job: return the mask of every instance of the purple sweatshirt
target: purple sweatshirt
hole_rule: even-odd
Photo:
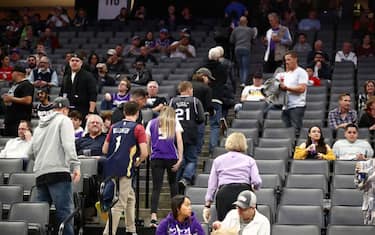
[[[205,233],[202,227],[197,219],[192,211],[192,215],[182,223],[179,222],[174,218],[172,213],[169,213],[167,217],[161,221],[158,227],[157,228],[155,235],[205,235]]]

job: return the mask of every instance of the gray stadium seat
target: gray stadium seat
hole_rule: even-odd
[[[319,206],[323,206],[323,200],[324,196],[323,191],[322,189],[300,188],[283,188],[283,191],[281,196],[280,205],[304,205]]]
[[[272,230],[271,234],[276,235],[302,235],[300,234],[307,235],[320,235],[321,233],[321,231],[319,227],[315,225],[287,225],[273,224],[271,228]]]
[[[21,202],[23,201],[23,187],[20,185],[0,185],[0,202],[2,202],[3,209],[8,210],[9,210],[10,206],[12,203]]]
[[[213,149],[212,156],[214,158],[215,158],[219,156],[228,152],[228,150],[227,150],[223,147],[216,147]]]
[[[354,175],[355,173],[355,167],[356,161],[344,161],[336,160],[338,161],[334,161],[334,172],[332,172],[336,175]]]
[[[322,209],[320,206],[311,206],[303,205],[305,206],[291,205],[281,205],[278,210],[277,217],[277,224],[292,225],[315,225],[320,228],[324,228],[324,217]]]
[[[0,221],[0,235],[7,235],[11,234],[18,235],[27,235],[28,233],[28,226],[26,222],[22,221]]]
[[[289,174],[287,177],[285,187],[292,188],[296,188],[305,189],[309,188],[322,189],[324,194],[324,195],[328,193],[328,184],[326,176],[322,175],[295,174]]]
[[[257,204],[260,205],[267,205],[269,206],[271,210],[271,214],[273,219],[275,218],[276,208],[276,197],[274,191],[274,189],[268,188],[262,188],[256,191],[255,192],[255,193],[257,197]]]
[[[231,127],[234,128],[260,128],[260,124],[258,120],[254,119],[234,119],[231,124]]]
[[[291,138],[293,141],[295,138],[295,132],[294,128],[266,128],[263,130],[263,134],[262,137],[265,138]]]
[[[363,225],[364,220],[363,218],[362,209],[361,207],[349,206],[334,206],[330,208],[329,217],[329,222],[330,224],[343,225]]]
[[[209,174],[201,173],[203,174],[198,174],[195,179],[194,186],[197,187],[203,187],[207,188],[208,186],[208,184]]]
[[[283,185],[282,184],[280,176],[277,174],[261,174],[262,183],[261,186],[263,188],[275,188],[273,189],[279,188]]]
[[[34,173],[12,173],[11,175],[10,173],[8,184],[12,185],[13,184],[18,185],[22,185],[23,187],[24,192],[24,196],[29,196],[31,191],[31,189],[36,183],[36,177]]]
[[[329,162],[325,160],[294,160],[291,162],[290,173],[293,174],[321,174],[325,175],[328,180],[329,172]]]
[[[356,187],[354,183],[354,175],[333,175],[332,182],[332,189],[335,188],[342,188],[355,189]]]
[[[250,101],[246,101],[244,102],[243,102],[242,106],[242,110],[261,110],[263,111],[267,104],[265,101],[255,101],[257,102]]]
[[[257,160],[283,160],[286,165],[289,159],[289,149],[286,147],[277,147],[273,148],[265,147],[256,147],[254,151],[254,158]]]
[[[237,112],[236,117],[238,119],[252,119],[259,120],[261,123],[263,119],[263,110],[241,110]]]
[[[285,126],[284,122],[280,119],[265,119],[263,125],[264,128],[285,128]]]
[[[280,138],[259,138],[258,146],[261,147],[266,147],[270,148],[277,147],[287,147],[289,151],[289,154],[291,157],[292,153],[292,147],[294,144],[294,142],[292,138],[278,139]]]
[[[185,191],[185,195],[189,197],[191,201],[192,204],[204,204],[205,202],[205,197],[207,189],[208,188],[191,187],[187,187]]]
[[[4,178],[8,178],[10,173],[18,172],[22,172],[23,164],[23,159],[19,158],[3,158],[1,159],[0,160],[0,172],[2,172],[4,176]]]
[[[270,224],[272,224],[274,219],[273,218],[272,216],[270,207],[267,205],[257,205],[257,211],[263,215],[269,220]]]
[[[274,174],[278,174],[283,182],[285,179],[286,172],[286,168],[285,161],[283,160],[265,160],[257,159],[256,162],[259,172],[261,175]]]
[[[190,206],[192,207],[191,208],[200,223],[204,223],[203,214],[204,204],[194,204]],[[211,210],[211,217],[209,221],[208,220],[208,224],[211,224],[217,220],[217,214],[215,205],[211,205],[210,212]]]
[[[363,198],[362,196],[363,192],[355,189],[333,189],[331,193],[331,205],[334,206],[340,205],[341,206],[362,206]]]
[[[280,120],[281,118],[282,110],[270,110],[267,113],[267,115],[266,119],[273,120]]]
[[[375,233],[375,226],[367,226],[361,225],[363,226],[344,225],[329,225],[327,229],[327,235],[351,235],[355,234],[366,235],[374,235]]]

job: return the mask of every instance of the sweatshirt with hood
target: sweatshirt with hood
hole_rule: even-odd
[[[197,219],[192,211],[192,215],[188,218],[182,223],[181,223],[175,219],[172,213],[169,213],[167,217],[161,221],[157,228],[156,235],[205,235],[205,233],[200,223]]]
[[[73,125],[70,119],[62,113],[53,111],[40,118],[38,127],[35,129],[32,141],[28,153],[30,160],[34,160],[34,171],[37,177],[47,174],[54,173],[65,172],[69,173],[73,170],[80,170],[80,163],[77,157],[75,146],[75,138]]]

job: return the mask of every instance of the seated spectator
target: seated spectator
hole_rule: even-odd
[[[295,149],[293,158],[299,160],[309,159],[328,160],[335,160],[336,158],[332,150],[328,144],[326,144],[323,135],[321,128],[317,126],[313,126],[309,128],[306,142],[296,147]]]
[[[179,41],[176,41],[172,43],[169,47],[170,54],[170,58],[180,58],[185,59],[193,57],[196,57],[195,47],[190,44],[190,35],[188,34],[184,34]]]
[[[354,124],[348,124],[345,128],[345,139],[337,140],[333,146],[333,151],[338,161],[339,160],[366,160],[373,157],[373,150],[371,146],[367,140],[358,140],[358,127]]]
[[[137,85],[147,85],[148,82],[152,80],[152,75],[150,70],[149,70],[145,67],[145,63],[142,61],[136,61],[135,66],[135,73],[131,75],[130,82]]]
[[[105,134],[107,134],[109,131],[111,127],[112,123],[111,119],[112,117],[112,111],[103,111],[102,113],[101,111],[101,116],[103,121],[103,125],[102,132]]]
[[[314,74],[314,76],[318,77],[321,79],[330,79],[331,77],[331,70],[329,65],[326,61],[325,58],[324,53],[320,51],[316,51],[314,57],[313,62],[308,65],[308,66],[313,68]]]
[[[186,6],[182,9],[181,14],[180,25],[185,25],[192,26],[194,23],[194,21],[190,8]]]
[[[48,57],[44,56],[40,59],[40,60],[36,69],[33,70],[30,74],[28,78],[29,81],[37,88],[47,87],[58,86],[58,77],[56,71],[51,68],[50,65],[50,61]]]
[[[73,19],[73,23],[72,23],[75,27],[80,28],[84,27],[88,25],[88,21],[86,11],[82,8],[80,8],[76,14],[75,18]]]
[[[145,38],[141,40],[141,44],[142,48],[144,46],[149,50],[147,51],[151,53],[155,51],[156,47],[156,40],[154,39],[154,35],[152,31],[148,31],[145,36]]]
[[[358,99],[358,110],[359,112],[364,109],[368,100],[375,95],[375,80],[368,80],[364,83],[363,90],[364,88],[364,92],[359,94]]]
[[[298,53],[306,53],[306,54],[312,50],[311,46],[307,41],[307,35],[304,33],[299,33],[298,36],[298,40],[296,44],[294,45],[293,50],[297,52]]]
[[[19,65],[22,61],[21,62],[22,57],[21,52],[19,48],[14,48],[10,51],[9,55],[9,59],[10,59],[9,65],[12,67],[14,67],[18,64]]]
[[[308,78],[309,80],[307,85],[310,86],[319,86],[321,85],[321,81],[320,81],[319,77],[314,76],[314,72],[313,67],[306,67],[306,71],[308,75]]]
[[[357,56],[361,58],[366,57],[371,57],[375,56],[375,49],[372,42],[370,34],[365,34],[362,40],[362,44],[357,47],[356,52]]]
[[[361,128],[367,128],[371,131],[375,130],[375,97],[372,97],[367,101],[366,106],[364,110],[364,112],[360,118],[358,125]]]
[[[141,21],[144,21],[146,16],[146,10],[144,5],[140,5],[136,11],[135,10],[134,18]]]
[[[357,58],[356,54],[352,51],[352,44],[349,42],[344,42],[342,46],[342,50],[338,51],[335,56],[335,62],[343,62],[348,61],[353,63],[356,68],[357,64]]]
[[[117,55],[120,61],[123,61],[124,57],[123,59],[124,55],[123,56],[124,52],[124,45],[120,43],[119,43],[115,46],[114,50],[116,51],[116,55]]]
[[[128,15],[128,9],[126,7],[122,7],[120,10],[119,16],[118,14],[115,18],[116,21],[121,22],[127,22],[129,16]]]
[[[357,121],[357,112],[353,109],[351,109],[351,99],[350,94],[346,93],[344,93],[339,96],[338,105],[338,107],[330,111],[328,115],[328,119],[329,127],[334,130],[338,130],[340,128],[344,128],[349,124],[358,122]]]
[[[125,57],[136,57],[140,55],[141,55],[140,48],[140,37],[136,35],[132,37],[131,44],[126,46],[124,50]]]
[[[36,47],[36,55],[35,53],[37,64],[38,64],[41,58],[41,57],[46,56],[47,56],[46,49],[46,47],[41,43],[39,41]]]
[[[14,67],[10,66],[10,60],[9,56],[5,55],[1,58],[0,76],[0,80],[7,81],[12,81],[12,74],[13,68]]]
[[[129,73],[129,72],[124,62],[121,60],[118,57],[115,49],[109,49],[107,52],[107,58],[106,63],[108,70],[109,73],[121,74],[122,73]]]
[[[320,40],[316,40],[314,43],[314,48],[308,54],[307,59],[307,63],[305,64],[311,64],[314,60],[316,53],[316,52],[320,52],[323,56],[325,61],[328,63],[329,61],[329,57],[328,53],[323,50],[323,42]]]
[[[58,6],[52,12],[52,16],[47,20],[46,25],[53,28],[56,27],[56,28],[60,28],[69,26],[70,22],[70,20],[67,14],[66,13],[66,9],[65,11],[62,7]]]
[[[104,143],[106,136],[102,131],[103,125],[103,121],[101,117],[95,114],[91,114],[88,118],[87,123],[87,132],[83,137],[76,140],[76,147],[77,155],[94,156],[100,156],[104,155],[102,151],[102,147]]]
[[[58,39],[54,34],[51,29],[52,28],[47,27],[44,31],[41,37],[40,38],[38,43],[39,43],[43,44],[46,49],[53,49],[60,48],[60,44]]]
[[[374,14],[373,12],[362,12],[360,16],[356,19],[354,19],[353,26],[353,38],[354,40],[362,38],[362,36],[366,34],[367,33],[373,34],[375,33],[375,29]]]
[[[83,138],[84,131],[82,127],[81,128],[83,118],[81,113],[80,112],[76,110],[71,110],[68,115],[69,117],[72,121],[75,132],[75,138],[76,140],[81,138],[82,136]]]
[[[215,232],[219,232],[221,234],[229,234],[231,230],[237,234],[255,234],[270,235],[270,223],[267,217],[262,214],[256,209],[257,205],[257,197],[253,192],[249,190],[245,190],[238,195],[237,200],[233,204],[236,208],[229,211],[222,222],[216,220],[213,224],[213,228]],[[203,210],[207,211],[210,209],[206,208]],[[208,220],[204,221],[208,223]]]
[[[169,35],[168,29],[164,28],[162,28],[159,33],[159,37],[156,41],[155,44],[156,42],[155,50],[153,51],[161,53],[164,56],[168,56],[169,52],[168,49],[171,43],[172,43],[171,39]]]
[[[0,154],[0,158],[28,158],[27,153],[27,151],[31,145],[32,133],[31,125],[30,122],[22,120],[19,125],[18,128],[18,137],[8,140],[4,148],[4,149],[1,150]]]
[[[33,29],[31,25],[29,25],[25,27],[25,34],[21,36],[19,44],[19,46],[21,49],[29,51],[31,53],[32,53],[36,46],[38,40],[36,36],[34,34]]]
[[[100,60],[98,54],[97,55],[94,51],[94,53],[91,53],[88,57],[88,61],[87,59],[89,70],[89,71],[93,73],[93,75],[96,75],[98,70],[97,68],[97,64],[101,61],[98,60]]]
[[[29,55],[27,58],[26,77],[30,76],[31,72],[37,67],[37,60],[35,55]]]
[[[310,10],[307,18],[301,20],[298,25],[298,30],[303,31],[311,31],[309,30],[319,31],[321,27],[320,21],[321,20],[317,19],[317,12],[314,10]]]
[[[37,99],[38,99],[40,103],[39,103],[35,106],[34,107],[35,112],[36,110],[37,116],[38,118],[42,119],[44,118],[51,113],[53,109],[53,105],[51,101],[50,103],[49,88],[47,87],[42,87],[44,88],[39,88],[37,91]]]
[[[138,61],[142,61],[144,64],[149,63],[153,63],[154,65],[158,65],[158,62],[156,58],[151,54],[150,54],[149,50],[146,46],[142,46],[140,49],[140,55],[136,57],[134,65]]]
[[[118,86],[118,92],[113,94],[107,93],[105,94],[104,99],[101,103],[101,110],[112,110],[112,109],[117,107],[121,104],[126,102],[130,100],[130,93],[131,85],[130,81],[126,78],[123,78],[120,82]]]
[[[98,86],[98,92],[101,93],[102,87],[105,86],[115,86],[116,84],[116,82],[114,78],[108,74],[108,72],[107,65],[104,63],[99,63],[96,65],[97,71],[97,73],[93,75],[96,77]]]
[[[236,104],[234,109],[236,112],[242,109],[242,102],[249,101],[260,101],[265,100],[265,98],[261,91],[264,86],[263,85],[263,77],[262,73],[258,72],[255,72],[252,78],[253,83],[252,85],[248,85],[244,87],[241,93],[241,97],[240,99],[241,103]]]
[[[170,4],[167,9],[167,14],[161,21],[160,19],[159,25],[163,27],[169,28],[169,30],[175,30],[178,22],[177,21],[176,9],[175,5],[171,4]]]
[[[155,81],[149,81],[147,85],[147,91],[148,95],[147,98],[147,102],[145,106],[145,108],[151,108],[154,113],[159,113],[163,106],[167,105],[167,101],[165,97],[159,96],[158,95],[158,90],[159,86],[157,82]]]

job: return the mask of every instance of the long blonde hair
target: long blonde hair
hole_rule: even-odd
[[[164,106],[161,110],[158,118],[159,120],[159,126],[162,136],[163,136],[169,139],[175,137],[176,115],[176,114],[173,108],[169,106]]]

